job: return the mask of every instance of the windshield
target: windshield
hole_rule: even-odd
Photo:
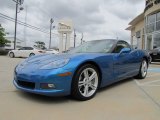
[[[110,52],[110,51],[113,46],[115,42],[114,40],[98,40],[94,41],[90,41],[83,44],[67,52],[70,53],[106,53]]]

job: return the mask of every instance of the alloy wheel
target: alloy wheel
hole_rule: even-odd
[[[145,60],[142,62],[141,71],[142,77],[145,77],[146,76],[148,67],[147,66],[147,62]]]
[[[98,75],[96,71],[92,68],[87,68],[83,70],[80,75],[78,83],[79,92],[85,97],[89,97],[93,95],[96,91],[98,86]]]

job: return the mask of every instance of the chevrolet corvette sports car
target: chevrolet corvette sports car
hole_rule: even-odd
[[[94,97],[98,89],[127,78],[134,77],[141,79],[144,79],[146,76],[149,63],[149,59],[150,57],[148,53],[142,50],[137,50],[132,49],[128,43],[122,40],[105,39],[107,40],[98,40],[86,42],[78,47],[71,50],[67,53],[57,54],[49,54],[33,56],[28,58],[16,66],[14,73],[14,80],[13,82],[16,87],[17,88],[23,91],[44,95],[51,96],[65,96],[70,95],[79,100],[88,100]]]

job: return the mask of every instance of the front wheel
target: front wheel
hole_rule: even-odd
[[[85,64],[87,65],[82,66],[76,73],[73,79],[72,86],[72,96],[78,100],[79,100],[83,101],[88,100],[94,97],[97,91],[99,84],[99,73],[97,69],[94,65],[89,64]]]
[[[141,66],[139,72],[139,74],[135,77],[139,79],[144,79],[145,78],[147,74],[148,66],[147,62],[144,58],[141,64]]]
[[[14,58],[14,53],[12,52],[10,52],[9,55],[10,58]]]

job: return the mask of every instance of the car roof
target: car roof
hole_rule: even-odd
[[[98,40],[94,40],[86,41],[87,42],[100,41],[105,41],[110,40],[115,42],[116,43],[120,41],[126,42],[129,43],[127,41],[118,39],[102,39]]]

